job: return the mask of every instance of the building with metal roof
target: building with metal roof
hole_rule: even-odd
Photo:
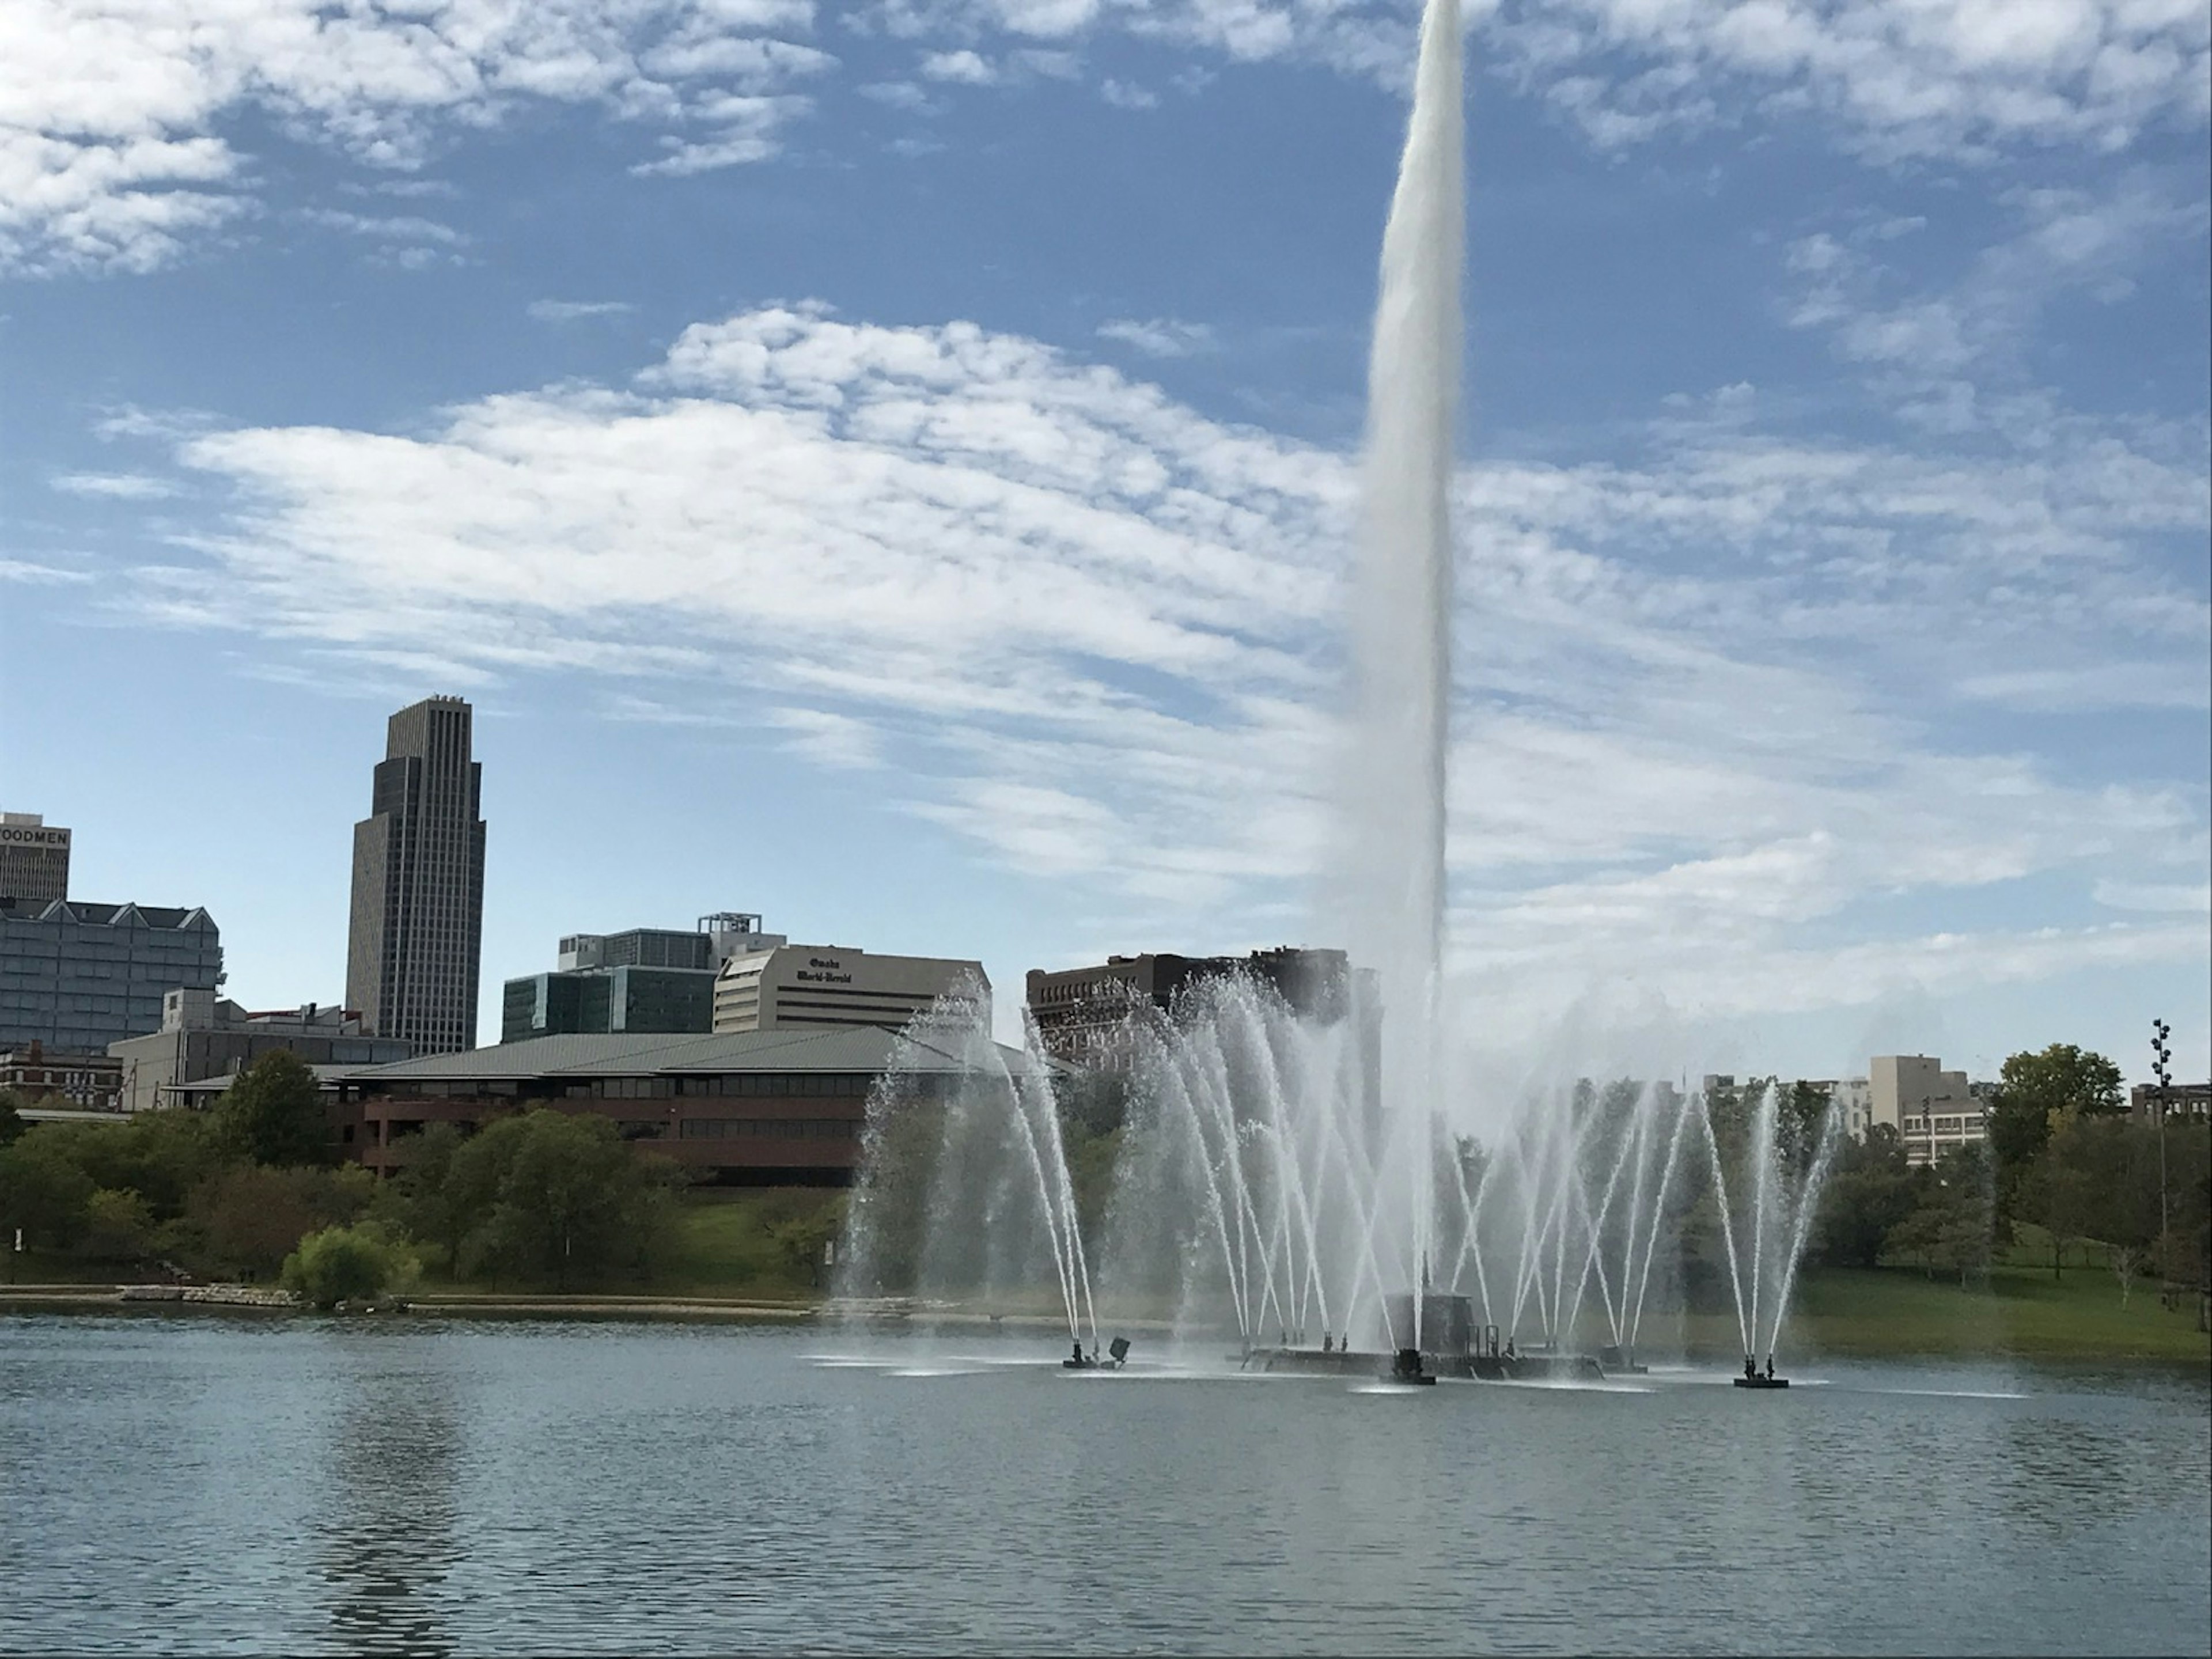
[[[701,1181],[736,1184],[848,1185],[858,1165],[868,1097],[888,1075],[917,1095],[934,1094],[964,1079],[981,1086],[1028,1062],[1020,1052],[977,1037],[936,1042],[874,1026],[712,1034],[563,1034],[355,1069],[343,1074],[341,1133],[350,1155],[382,1175],[404,1167],[407,1139],[435,1121],[472,1130],[497,1115],[540,1106],[614,1119],[623,1138],[672,1158]]]

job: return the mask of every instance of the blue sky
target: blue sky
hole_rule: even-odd
[[[1318,0],[418,3],[318,9],[290,0],[18,0],[0,20],[0,803],[72,826],[81,896],[206,905],[222,926],[234,996],[260,1006],[339,995],[349,842],[390,709],[436,690],[474,701],[489,819],[485,1034],[501,977],[550,965],[557,936],[750,908],[799,939],[982,958],[1009,1020],[1024,971],[1127,951],[1309,943],[1375,255],[1403,124],[1413,10]],[[1986,1075],[2014,1048],[2075,1040],[2144,1071],[2149,1018],[2169,1018],[2185,1069],[2205,1073],[2212,929],[2206,14],[2197,0],[1552,0],[1470,13],[1468,304],[1452,857],[1455,1024],[1486,1087],[1565,1069],[1860,1071],[1869,1052],[1923,1048]]]

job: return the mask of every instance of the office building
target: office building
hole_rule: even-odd
[[[1847,1078],[1805,1080],[1805,1085],[1820,1091],[1829,1100],[1831,1109],[1835,1113],[1840,1132],[1862,1141],[1873,1121],[1873,1092],[1869,1078]]]
[[[0,1048],[26,1047],[35,1040],[49,1051],[99,1054],[115,1041],[160,1029],[166,992],[180,987],[213,992],[222,978],[222,954],[217,927],[204,909],[63,901],[42,902],[0,900]]]
[[[340,1139],[350,1156],[382,1175],[404,1166],[407,1138],[439,1121],[471,1131],[487,1118],[537,1106],[612,1118],[623,1139],[672,1158],[699,1180],[733,1184],[846,1185],[859,1165],[869,1097],[878,1082],[896,1066],[903,1087],[926,1091],[953,1089],[969,1074],[963,1057],[875,1024],[855,1027],[720,1034],[586,1035],[550,1036],[352,1072],[341,1078]],[[1001,1049],[1006,1066],[1022,1064],[1018,1054]]]
[[[1339,950],[1280,947],[1247,955],[1191,957],[1166,953],[1109,957],[1103,964],[1057,971],[1031,969],[1026,978],[1026,1005],[1047,1052],[1066,1063],[1115,1072],[1128,1063],[1127,1017],[1133,1006],[1169,1011],[1186,989],[1202,981],[1243,975],[1273,988],[1295,1012],[1323,1019],[1340,1018],[1350,1008],[1352,981],[1346,953]]]
[[[2136,1084],[2130,1091],[2130,1111],[2139,1120],[2155,1121],[2162,1114],[2169,1121],[2201,1121],[2212,1115],[2212,1083],[2173,1084],[2162,1089],[2156,1084]]]
[[[1944,1152],[1986,1140],[1986,1104],[1974,1092],[1964,1071],[1944,1071],[1939,1058],[1919,1055],[1875,1056],[1869,1062],[1870,1124],[1894,1127],[1904,1140],[1908,1162],[1917,1166],[1934,1164]]]
[[[389,720],[386,758],[374,768],[371,815],[356,826],[346,999],[371,1033],[406,1042],[417,1055],[472,1048],[476,1037],[486,827],[480,813],[481,765],[471,757],[471,707],[459,698],[434,697],[397,712]]]
[[[35,1040],[21,1049],[0,1050],[0,1090],[11,1091],[36,1108],[112,1112],[120,1109],[121,1070],[119,1063],[103,1054],[47,1050]]]
[[[70,848],[70,830],[46,823],[40,813],[0,812],[0,901],[11,899],[28,902],[46,902],[67,898]]]
[[[252,1012],[208,989],[178,989],[164,995],[159,1030],[110,1043],[106,1053],[120,1069],[121,1109],[132,1112],[199,1103],[208,1080],[227,1079],[271,1049],[290,1052],[312,1066],[362,1066],[394,1062],[411,1056],[405,1040],[367,1034],[358,1012],[309,1003],[295,1009]]]
[[[781,944],[734,955],[722,965],[714,987],[714,1030],[718,1034],[845,1026],[901,1027],[944,997],[963,1000],[981,1022],[989,1018],[989,983],[979,961],[878,955],[848,947]]]
[[[784,936],[763,933],[758,915],[723,912],[701,917],[694,932],[641,928],[610,935],[577,934],[562,938],[556,970],[507,979],[502,991],[501,1043],[550,1035],[605,1033],[708,1033],[714,1030],[714,994],[718,969],[732,955],[762,951],[785,944]]]

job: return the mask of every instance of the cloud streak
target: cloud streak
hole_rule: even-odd
[[[822,767],[896,769],[908,809],[1135,928],[1238,934],[1254,914],[1294,903],[1316,867],[1354,473],[1346,456],[1202,417],[1153,387],[1028,340],[962,325],[880,328],[795,307],[694,325],[630,386],[564,386],[479,399],[406,436],[323,428],[184,429],[170,452],[232,505],[137,586],[145,614],[382,665],[405,659],[452,684],[552,672],[623,677],[623,716],[754,729]],[[1866,906],[1901,891],[1942,914],[1946,895],[2042,877],[2087,891],[2091,866],[2123,856],[2153,890],[2190,886],[2208,846],[2203,800],[2184,787],[2069,784],[2029,755],[1976,751],[1944,722],[2005,689],[1954,665],[2065,649],[2123,692],[2130,664],[2203,665],[2206,607],[2183,592],[2147,607],[2159,536],[2205,533],[2203,463],[2134,451],[2119,438],[2029,466],[1978,452],[1789,443],[1759,434],[1735,395],[1712,419],[1656,422],[1643,456],[1605,465],[1482,465],[1464,471],[1453,862],[1459,970],[1503,1018],[1559,1004],[1568,987],[1629,966],[1686,1006],[1772,1007],[1857,997],[1869,962],[1913,976],[1904,935]],[[2028,926],[1923,953],[1945,983],[2048,972],[2064,959],[2169,960],[2179,934],[2147,913],[2088,933]]]

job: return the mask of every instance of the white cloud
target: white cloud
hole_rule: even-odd
[[[937,113],[939,107],[921,88],[910,82],[899,81],[865,84],[859,88],[861,95],[888,106],[921,114]]]
[[[823,766],[890,766],[911,809],[1018,867],[1066,878],[1128,928],[1199,935],[1296,892],[1315,866],[1352,471],[1345,456],[1208,420],[1115,372],[973,326],[877,328],[799,307],[693,326],[630,387],[565,386],[468,403],[407,437],[306,427],[179,431],[175,458],[234,491],[229,520],[185,546],[191,562],[139,575],[143,609],[180,625],[229,627],[368,662],[429,661],[444,675],[620,674],[623,716],[760,729]],[[1462,477],[1459,714],[1452,843],[1462,971],[1510,1012],[1626,968],[1685,1003],[1773,1007],[1863,999],[1905,975],[1951,986],[2057,972],[2057,963],[2186,957],[2185,932],[2154,918],[2061,935],[2024,923],[1956,938],[1867,911],[1902,892],[1941,917],[1946,893],[2071,872],[2080,889],[2118,859],[2151,885],[2191,885],[2208,855],[2202,792],[2066,783],[2030,756],[1978,753],[1943,739],[1960,660],[2039,661],[2061,642],[2082,665],[2201,661],[2210,622],[2200,600],[2178,621],[2143,556],[2144,538],[2206,526],[2203,457],[2136,453],[2115,438],[2027,466],[1968,451],[1784,444],[1759,434],[1734,397],[1710,426],[1672,416],[1642,462],[1609,465],[1481,465]]]
[[[596,106],[616,121],[659,125],[661,155],[634,164],[639,174],[675,174],[757,162],[779,152],[781,131],[812,107],[795,89],[837,64],[805,40],[817,20],[811,0],[426,0],[400,7],[334,6],[303,0],[5,0],[0,6],[0,270],[150,270],[252,211],[252,160],[233,147],[243,116],[264,116],[293,138],[331,145],[372,167],[408,172],[455,140],[534,101]],[[1809,119],[1874,155],[1986,154],[1999,147],[2063,144],[2111,153],[2154,126],[2201,127],[2212,97],[2212,22],[2198,0],[1761,0],[1728,6],[1658,0],[1503,0],[1474,8],[1480,59],[1609,147],[1684,129]],[[1396,85],[1408,73],[1413,5],[1335,0],[879,0],[861,21],[918,45],[923,78],[969,84],[1080,72],[1071,44],[1109,28],[1217,60],[1310,62]],[[1152,94],[1120,79],[1102,78],[1102,96],[1135,107]],[[1194,63],[1169,78],[1190,91],[1212,71]]]
[[[2157,884],[2130,883],[2100,878],[2095,884],[2092,894],[2098,903],[2123,910],[2192,915],[2212,915],[2212,885],[2203,883]]]
[[[661,170],[748,160],[773,140],[769,127],[805,110],[778,94],[834,62],[818,50],[784,37],[811,29],[812,0],[724,0],[703,8],[677,0],[447,0],[397,8],[330,8],[313,0],[240,0],[216,8],[192,0],[7,0],[0,7],[0,270],[117,268],[143,271],[175,257],[191,239],[250,211],[249,163],[228,138],[240,113],[258,110],[295,137],[334,145],[371,167],[417,167],[451,133],[497,123],[516,105],[538,100],[597,104],[617,118],[679,125],[689,133]],[[720,113],[731,99],[742,102],[732,127]]]
[[[529,303],[526,313],[534,320],[555,324],[593,318],[628,314],[635,308],[628,301],[581,301],[541,300]]]
[[[1216,345],[1212,331],[1207,325],[1169,319],[1111,319],[1097,328],[1098,337],[1126,344],[1152,356],[1164,358],[1183,357],[1210,350]]]
[[[467,240],[461,233],[448,225],[416,216],[368,216],[340,210],[307,210],[300,216],[307,222],[351,234],[398,243],[428,243],[456,247]]]
[[[52,488],[60,492],[85,498],[142,501],[168,498],[181,493],[174,482],[143,474],[78,472],[59,475],[50,481]]]
[[[0,557],[0,583],[11,582],[27,585],[82,585],[90,583],[94,579],[89,573],[33,562]]]
[[[932,52],[922,57],[918,70],[924,78],[939,82],[981,86],[994,84],[1000,78],[1000,73],[991,64],[972,50]]]
[[[1103,101],[1112,106],[1131,110],[1147,110],[1157,107],[1159,102],[1158,95],[1140,85],[1108,77],[1100,83],[1100,94]]]

